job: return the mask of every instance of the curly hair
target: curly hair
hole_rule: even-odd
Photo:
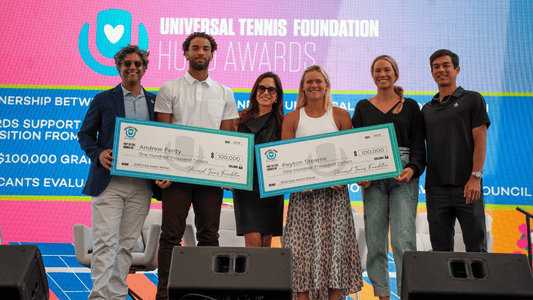
[[[142,60],[144,69],[148,69],[147,68],[149,62],[148,58],[149,54],[149,52],[142,50],[136,45],[126,45],[128,46],[124,47],[116,53],[114,57],[117,70],[120,72],[120,68],[127,54],[134,53],[138,54],[141,59]]]
[[[191,42],[193,38],[199,37],[208,39],[211,45],[211,53],[214,53],[217,49],[217,44],[212,36],[204,32],[195,32],[191,34],[190,34],[182,44],[183,54],[189,50],[189,47]]]

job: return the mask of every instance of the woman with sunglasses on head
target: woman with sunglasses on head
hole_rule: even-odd
[[[257,167],[254,162],[253,191],[233,190],[234,205],[237,230],[237,235],[245,237],[246,247],[271,247],[272,236],[282,236],[284,196],[282,195],[264,198],[260,198],[257,171]],[[283,90],[279,76],[270,71],[259,76],[254,85],[250,94],[249,107],[239,112],[240,117],[234,124],[236,131],[253,134],[255,144],[277,141],[281,139],[281,129],[284,115],[283,104]]]
[[[394,85],[399,77],[399,69],[395,60],[387,55],[382,55],[375,58],[371,66],[371,74],[377,89],[377,95],[371,98],[362,100],[357,103],[352,120],[354,128],[390,123],[394,124],[403,170],[398,177],[369,181],[361,181],[357,183],[362,187],[366,241],[368,246],[367,271],[374,290],[374,294],[381,300],[390,299],[389,271],[388,262],[388,235],[390,223],[392,249],[397,273],[396,279],[398,296],[400,296],[402,264],[403,255],[405,251],[416,251],[416,232],[415,223],[417,211],[418,195],[418,178],[423,172],[426,164],[423,119],[417,102],[412,99],[403,97],[403,88]]]
[[[363,284],[361,263],[358,251],[353,215],[347,185],[332,186],[313,190],[291,193],[282,246],[292,249],[293,259],[293,291],[299,300],[316,299],[327,300],[345,299],[348,294],[359,292]],[[312,65],[305,70],[302,76],[298,93],[296,109],[288,113],[283,123],[282,134],[283,140],[351,129],[350,115],[346,110],[333,106],[331,95],[331,85],[327,73],[321,66]]]

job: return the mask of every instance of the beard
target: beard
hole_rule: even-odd
[[[195,62],[194,58],[191,57],[189,60],[190,66],[196,70],[201,71],[206,70],[208,67],[211,60],[210,58],[206,57],[205,56],[205,61],[203,64],[199,64]]]

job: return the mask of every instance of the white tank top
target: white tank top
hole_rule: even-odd
[[[299,121],[297,129],[295,133],[295,138],[301,137],[332,132],[339,131],[333,119],[332,107],[322,116],[318,118],[312,118],[307,115],[304,108],[300,108]]]

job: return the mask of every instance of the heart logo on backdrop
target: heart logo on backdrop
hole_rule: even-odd
[[[110,24],[106,24],[104,27],[104,32],[108,40],[113,44],[114,44],[120,40],[124,32],[124,26],[122,25],[117,25],[114,29]]]
[[[124,10],[114,9],[108,9],[98,12],[96,22],[93,26],[96,26],[96,31],[95,46],[100,55],[108,59],[112,60],[119,50],[131,43],[133,23],[132,22],[132,16],[130,12]],[[82,60],[90,69],[99,74],[106,76],[119,76],[118,70],[114,64],[110,65],[104,64],[96,60],[91,51],[92,45],[89,44],[89,22],[85,22],[80,32],[78,43],[78,47]],[[143,23],[138,23],[138,37],[137,39],[139,48],[146,51],[149,43],[148,34]]]

